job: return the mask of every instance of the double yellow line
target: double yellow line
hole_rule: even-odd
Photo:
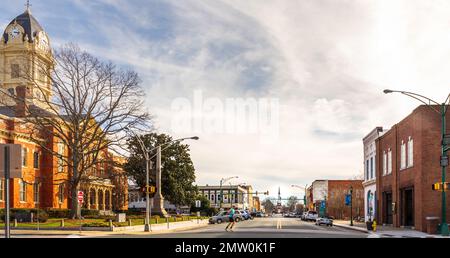
[[[281,220],[277,220],[277,229],[282,229],[282,225]]]

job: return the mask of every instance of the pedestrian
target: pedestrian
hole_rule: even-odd
[[[229,222],[228,225],[227,225],[225,230],[228,231],[228,229],[232,232],[233,232],[233,228],[235,224],[234,216],[235,212],[235,206],[231,206],[233,207],[228,211]]]

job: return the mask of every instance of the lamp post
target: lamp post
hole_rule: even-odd
[[[306,183],[305,187],[297,185],[291,185],[291,187],[300,188],[298,189],[303,189],[304,191],[304,198],[303,196],[304,207],[305,211],[307,209],[306,204],[306,193],[307,185]]]
[[[449,136],[446,133],[446,116],[448,109],[450,98],[450,93],[446,100],[441,104],[427,97],[415,93],[403,91],[399,91],[386,89],[387,90],[382,91],[386,94],[395,93],[400,93],[415,99],[423,103],[441,116],[441,132],[442,136],[441,145],[441,160],[442,176],[441,174],[442,190],[441,198],[442,204],[442,216],[441,220],[440,229],[441,235],[445,236],[449,236],[449,231],[446,216],[446,195],[444,190],[444,186],[446,178],[446,166],[449,166],[442,161],[446,156],[448,160],[447,152],[450,148],[449,143],[444,140]],[[434,106],[441,107],[438,109]]]
[[[353,216],[352,212],[353,196],[353,188],[351,184],[350,188],[350,192],[349,190],[350,194],[350,220],[351,218],[350,226],[353,226]]]
[[[237,180],[238,176],[232,176],[234,177],[222,178],[220,181],[220,192],[219,209],[223,208],[222,207],[223,193],[222,187],[223,183],[225,183],[232,179],[236,178]]]
[[[151,228],[150,221],[150,204],[149,187],[150,189],[149,180],[149,171],[152,164],[151,159],[161,154],[161,146],[168,146],[176,142],[179,142],[187,139],[198,140],[200,138],[196,136],[192,137],[183,138],[171,141],[167,143],[158,146],[150,150],[148,150],[141,138],[141,137],[134,132],[128,128],[123,128],[128,132],[134,135],[138,142],[140,146],[144,156],[146,162],[146,166],[145,170],[146,174],[146,185],[145,189],[146,195],[146,216],[144,230],[146,232],[150,232]],[[157,150],[157,153],[150,158],[150,153]],[[160,171],[159,169],[157,166],[157,170]],[[160,189],[157,190],[160,191]]]

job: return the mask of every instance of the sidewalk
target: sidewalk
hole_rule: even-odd
[[[354,222],[354,226],[350,226],[350,221],[334,220],[334,226],[335,226],[347,229],[354,230],[367,233],[369,238],[379,238],[383,237],[398,238],[450,238],[450,237],[446,237],[439,235],[431,235],[420,231],[409,229],[401,228],[397,228],[389,226],[377,226],[377,231],[375,232],[366,230],[366,223]]]
[[[99,237],[113,235],[118,235],[129,234],[138,235],[161,234],[170,233],[185,230],[200,228],[208,226],[208,220],[204,219],[199,221],[195,220],[180,222],[175,222],[169,223],[169,227],[167,224],[151,224],[151,232],[144,232],[144,225],[120,228],[116,228],[112,231],[107,231],[103,230],[93,231],[67,230],[43,230],[17,229],[11,228],[11,236],[14,237],[28,236],[57,237],[65,238],[66,237]],[[0,236],[4,236],[4,230],[0,230]]]

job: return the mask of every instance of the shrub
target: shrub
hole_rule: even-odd
[[[32,222],[31,219],[31,213],[33,213],[33,221],[37,221],[38,218],[36,218],[38,209],[29,208],[31,209],[23,208],[14,208],[10,210],[10,220],[18,219],[20,221],[28,222]],[[39,221],[42,222],[46,222],[48,219],[48,215],[44,210],[40,209],[39,210]],[[0,220],[4,222],[5,220],[5,213],[4,209],[0,209]]]
[[[50,218],[69,218],[70,212],[70,210],[68,209],[60,209],[48,208],[50,209],[46,209],[46,212]]]
[[[82,216],[87,218],[92,217],[99,217],[99,215],[100,217],[99,210],[82,209],[81,212],[81,214]]]

